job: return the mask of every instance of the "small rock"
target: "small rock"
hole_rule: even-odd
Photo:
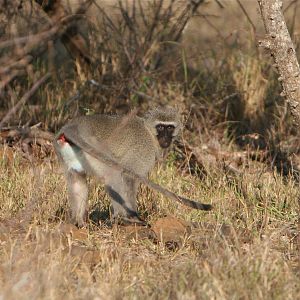
[[[157,237],[159,241],[164,242],[166,245],[180,242],[186,235],[191,233],[191,228],[190,223],[172,216],[166,216],[166,217],[158,219],[152,226],[152,228]]]

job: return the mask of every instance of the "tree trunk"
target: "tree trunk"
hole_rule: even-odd
[[[270,51],[274,59],[276,68],[277,68],[279,75],[278,80],[281,82],[283,90],[280,96],[284,96],[289,105],[293,117],[296,124],[300,127],[300,73],[299,64],[296,56],[295,49],[286,25],[282,11],[282,0],[258,0],[266,32],[266,39],[259,41],[259,45],[264,47]]]

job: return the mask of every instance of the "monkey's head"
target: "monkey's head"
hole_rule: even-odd
[[[182,127],[182,124],[180,120],[180,116],[177,110],[173,108],[169,107],[161,108],[163,107],[157,107],[147,112],[145,116],[145,120],[146,124],[152,133],[156,137],[161,148],[165,149],[169,147],[176,137]]]

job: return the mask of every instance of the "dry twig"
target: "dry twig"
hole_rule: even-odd
[[[12,107],[1,121],[0,124],[0,129],[2,128],[4,124],[8,122],[11,118],[18,110],[21,106],[25,104],[30,98],[45,81],[50,77],[50,73],[48,73],[45,75],[36,82],[28,92],[26,92],[16,105]]]

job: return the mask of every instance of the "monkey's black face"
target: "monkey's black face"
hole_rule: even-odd
[[[175,127],[174,125],[158,124],[157,126],[156,124],[157,137],[160,147],[164,149],[169,147],[171,144],[173,140]]]

